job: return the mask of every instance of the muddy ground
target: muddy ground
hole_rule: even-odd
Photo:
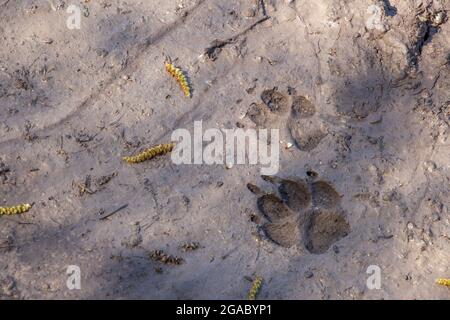
[[[22,215],[0,216],[0,297],[4,299],[68,298],[245,299],[255,275],[264,277],[259,299],[449,299],[450,289],[436,285],[435,278],[450,278],[450,144],[449,140],[450,102],[450,0],[410,0],[224,1],[214,0],[88,1],[0,0],[0,207],[33,202],[33,209]],[[172,131],[178,128],[192,129],[194,120],[203,120],[204,128],[279,128],[281,132],[281,167],[277,177],[261,177],[259,165],[174,165],[168,155],[135,166],[124,163],[121,158],[150,146],[169,141]],[[188,100],[163,67],[168,56],[188,74],[194,92]],[[70,264],[81,267],[81,290],[68,290],[66,270]],[[81,29],[68,29],[66,10],[71,3],[81,8]],[[372,290],[367,287],[367,268],[373,264],[381,269],[381,288]],[[229,40],[213,50],[204,53],[214,40]]]

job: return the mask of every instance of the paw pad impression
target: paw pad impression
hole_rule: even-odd
[[[266,193],[258,187],[249,183],[247,186],[249,190],[258,196],[257,205],[259,210],[268,221],[261,226],[264,233],[270,240],[283,247],[291,247],[297,244],[302,244],[310,253],[317,254],[325,253],[333,244],[346,236],[351,230],[343,211],[340,207],[340,197],[336,190],[328,182],[321,180],[309,182],[297,179],[284,179],[274,176],[262,176],[263,179],[277,186],[279,196],[272,193]]]
[[[327,129],[322,122],[317,119],[316,114],[316,108],[314,104],[304,96],[298,95],[289,95],[279,92],[277,86],[272,89],[264,89],[260,96],[262,103],[252,103],[247,113],[251,121],[259,127],[268,127],[276,125],[280,126],[280,122],[285,123],[291,137],[300,150],[308,152],[316,148],[327,135]]]

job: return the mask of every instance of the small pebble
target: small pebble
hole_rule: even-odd
[[[250,18],[255,16],[255,10],[252,8],[246,8],[248,9],[244,10],[243,14],[246,18]]]
[[[425,160],[424,165],[425,170],[431,173],[437,168],[436,164],[432,161],[426,161]]]
[[[440,215],[436,212],[435,211],[432,215],[432,221],[435,222],[439,221],[440,219]]]

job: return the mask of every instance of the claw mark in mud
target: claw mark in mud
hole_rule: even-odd
[[[305,97],[300,95],[294,96],[289,96],[278,91],[277,87],[264,90],[261,94],[261,99],[263,103],[252,103],[247,111],[247,115],[251,121],[255,123],[258,127],[280,126],[286,122],[290,137],[295,141],[296,146],[302,151],[309,152],[316,148],[320,143],[328,134],[324,125],[315,117],[316,111],[315,105]]]
[[[336,190],[327,182],[322,180],[311,182],[307,182],[297,179],[285,179],[269,176],[262,176],[263,179],[278,186],[280,197],[271,193],[266,193],[258,187],[249,183],[247,186],[250,191],[258,196],[257,205],[259,210],[268,221],[260,227],[266,237],[275,243],[283,247],[291,247],[295,245],[303,245],[310,253],[317,254],[325,253],[332,245],[347,235],[350,231],[350,227],[346,219],[345,214],[340,207],[340,197]]]

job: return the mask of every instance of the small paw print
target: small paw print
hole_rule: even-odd
[[[304,96],[282,94],[276,87],[272,89],[267,89],[262,92],[260,97],[263,103],[253,103],[247,112],[249,119],[259,127],[266,128],[275,126],[287,128],[290,136],[300,150],[308,152],[316,148],[328,134],[326,126],[316,117],[316,108],[314,104]]]

